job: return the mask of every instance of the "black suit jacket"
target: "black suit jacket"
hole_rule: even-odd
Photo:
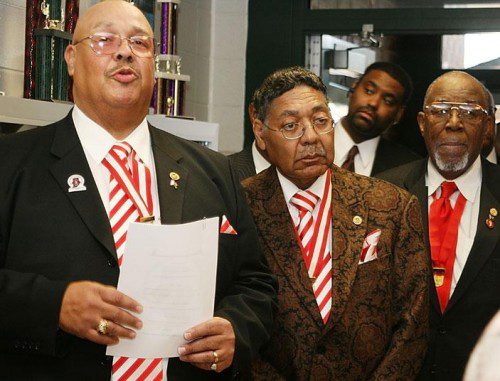
[[[374,164],[370,176],[375,177],[379,177],[378,175],[383,172],[392,168],[420,159],[421,157],[406,147],[382,137],[381,138],[376,150]]]
[[[241,151],[228,156],[236,173],[241,181],[245,179],[253,176],[256,174],[256,170],[253,158],[252,151],[252,145],[249,145]]]
[[[427,356],[420,376],[421,380],[461,380],[469,355],[486,324],[500,308],[500,226],[497,222],[493,229],[488,229],[485,222],[492,207],[500,211],[500,167],[482,159],[482,181],[480,199],[480,209],[476,235],[464,269],[445,311],[441,313],[436,291],[432,281],[432,287],[429,287],[431,304],[430,341]],[[427,170],[427,159],[399,167],[383,173],[380,177],[404,188],[416,195],[420,199],[428,248],[428,197],[425,182],[425,174]]]
[[[17,380],[110,380],[111,358],[106,356],[104,347],[65,333],[58,328],[59,312],[63,295],[68,283],[79,280],[91,280],[111,285],[117,285],[119,268],[108,218],[74,127],[70,113],[66,118],[51,125],[0,139],[0,292],[0,379]],[[215,314],[232,322],[236,337],[236,351],[232,368],[220,374],[200,370],[175,358],[169,362],[168,380],[225,379],[247,374],[251,360],[268,337],[275,301],[276,283],[268,270],[257,242],[255,227],[246,205],[237,179],[224,156],[151,127],[150,131],[155,162],[162,222],[168,224],[182,223],[225,214],[239,235],[220,234],[215,305]],[[85,180],[86,191],[68,193],[67,179],[73,174],[80,174]],[[180,174],[178,190],[169,185],[171,170]]]

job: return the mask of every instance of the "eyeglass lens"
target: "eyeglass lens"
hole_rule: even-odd
[[[129,46],[133,53],[139,57],[151,57],[153,54],[154,40],[148,36],[136,36],[125,38],[118,35],[105,33],[101,33],[90,36],[91,46],[96,53],[97,54],[108,55],[116,53],[120,47],[123,39],[126,39]]]
[[[434,103],[429,106],[430,113],[434,116],[440,118],[447,118],[450,116],[452,109],[457,109],[459,117],[467,119],[476,119],[480,117],[485,114],[484,110],[480,105],[474,104],[463,104],[441,103]]]

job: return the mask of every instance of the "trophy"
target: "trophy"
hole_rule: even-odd
[[[161,10],[159,17],[159,23],[154,23],[159,26],[156,34],[159,45],[158,53],[155,58],[155,73],[156,83],[153,95],[152,106],[156,114],[164,114],[168,116],[179,116],[183,115],[185,85],[190,79],[189,75],[185,75],[181,74],[181,57],[176,54],[177,48],[176,44],[177,32],[177,16],[179,0],[157,0],[158,5],[157,10]]]
[[[26,41],[25,64],[25,76],[24,97],[50,101],[55,100],[68,101],[68,73],[64,59],[64,52],[71,41],[72,35],[65,28],[64,6],[60,0],[33,0],[28,3],[26,14]],[[78,12],[77,0],[66,0],[66,9],[70,9],[70,28],[74,28]]]

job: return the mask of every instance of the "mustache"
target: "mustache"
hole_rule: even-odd
[[[325,157],[326,155],[326,151],[323,146],[319,145],[307,145],[300,148],[299,149],[297,153],[297,159],[301,159],[312,156],[320,156]]]
[[[129,65],[119,65],[105,71],[105,75],[109,77],[113,76],[114,75],[118,72],[122,70],[128,70],[132,72],[136,77],[140,77],[139,73],[137,71],[133,66]]]

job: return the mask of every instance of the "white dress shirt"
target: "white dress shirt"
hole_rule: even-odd
[[[256,174],[257,174],[268,168],[271,164],[267,161],[257,149],[255,139],[252,145],[252,156],[254,164],[256,170]]]
[[[102,201],[107,213],[109,213],[109,192],[110,174],[106,167],[101,162],[107,155],[112,146],[118,141],[103,128],[89,118],[75,105],[72,115],[75,127],[100,195]],[[153,209],[155,220],[159,221],[160,217],[158,193],[155,166],[149,131],[146,119],[144,119],[138,127],[124,140],[131,145],[139,157],[150,170],[152,182],[152,189]]]
[[[102,161],[107,155],[112,146],[118,141],[103,128],[89,118],[75,105],[72,112],[72,116],[75,127],[100,195],[102,202],[109,216],[109,193],[110,173],[102,163]],[[151,189],[153,204],[153,211],[156,223],[160,221],[160,214],[158,192],[154,158],[151,143],[151,139],[146,119],[144,119],[130,135],[124,140],[135,150],[137,155],[149,169],[151,173]],[[166,370],[168,365],[168,358],[162,359],[162,365],[165,379]]]
[[[464,174],[453,180],[461,194],[465,197],[466,202],[459,225],[455,260],[453,270],[452,282],[450,292],[451,297],[462,273],[464,267],[466,263],[476,235],[480,204],[481,183],[482,177],[481,159],[478,157],[469,169]],[[441,193],[441,183],[447,181],[437,170],[429,159],[427,167],[427,172],[425,180],[428,191],[428,212],[433,201],[432,193],[436,192],[436,196],[439,197]],[[451,206],[454,207],[460,193],[456,191],[450,197]]]
[[[342,119],[335,125],[334,132],[334,164],[340,167],[346,159],[349,151],[354,145],[358,146],[359,153],[354,157],[354,164],[355,172],[362,175],[369,176],[371,174],[375,158],[376,151],[380,140],[380,136],[356,144],[352,139],[345,128],[342,123],[343,119]]]
[[[292,182],[280,173],[278,169],[276,169],[278,177],[287,205],[291,217],[294,225],[297,226],[299,222],[299,209],[290,202],[292,198],[300,189]],[[306,189],[316,194],[319,198],[312,213],[315,224],[318,217],[320,206],[324,192],[326,177],[326,172],[318,178],[310,187]],[[330,253],[332,253],[332,229],[330,229],[328,233],[328,239],[327,243]]]

